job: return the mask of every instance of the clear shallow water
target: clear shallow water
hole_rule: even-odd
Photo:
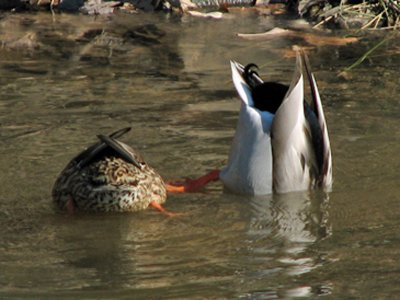
[[[399,292],[400,215],[398,175],[399,131],[398,76],[399,56],[392,51],[399,46],[395,38],[385,45],[383,56],[375,56],[353,71],[348,81],[335,76],[380,40],[384,35],[365,35],[359,44],[340,47],[318,47],[310,56],[321,90],[333,148],[335,184],[330,194],[302,193],[254,198],[224,193],[218,183],[198,193],[169,196],[166,206],[170,211],[189,212],[189,216],[170,219],[152,210],[131,214],[65,216],[53,210],[50,192],[55,178],[71,157],[95,139],[95,135],[127,126],[134,128],[123,140],[139,149],[145,157],[167,180],[199,175],[225,164],[237,117],[238,101],[230,80],[229,59],[262,65],[261,73],[284,82],[290,81],[295,60],[282,57],[298,39],[281,38],[270,41],[250,41],[237,38],[236,32],[260,32],[278,26],[294,26],[289,20],[244,13],[225,20],[181,19],[160,14],[121,15],[110,18],[46,14],[28,15],[3,15],[0,36],[3,43],[0,64],[0,164],[2,168],[0,194],[0,298],[50,298],[54,296],[68,298],[225,298],[268,299],[306,297],[395,299]]]

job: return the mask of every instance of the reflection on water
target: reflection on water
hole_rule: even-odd
[[[96,139],[96,135],[131,125],[134,130],[122,140],[136,147],[166,179],[200,175],[209,170],[225,165],[239,110],[239,103],[230,79],[228,59],[260,64],[263,76],[286,82],[292,75],[294,61],[281,56],[298,40],[293,38],[259,41],[240,40],[235,34],[239,32],[260,32],[278,26],[290,26],[290,20],[242,12],[223,20],[199,20],[187,17],[180,18],[161,14],[120,15],[106,18],[71,15],[28,14],[24,15],[2,15],[0,31],[2,44],[0,66],[0,164],[2,168],[0,192],[0,296],[6,298],[50,298],[54,295],[70,298],[187,298],[232,298],[267,299],[309,297],[331,294],[333,298],[389,298],[398,293],[399,219],[398,157],[400,134],[398,130],[399,105],[396,96],[400,92],[397,80],[399,57],[392,52],[399,47],[396,39],[388,43],[386,57],[373,57],[352,72],[352,80],[337,79],[336,74],[376,43],[375,35],[366,36],[361,44],[344,47],[323,47],[314,49],[310,56],[321,91],[331,138],[334,162],[334,185],[332,193],[298,193],[251,198],[224,193],[221,185],[217,183],[198,193],[169,196],[166,207],[171,211],[188,212],[188,217],[168,219],[152,210],[132,214],[88,215],[66,216],[55,212],[51,204],[50,191],[57,174],[73,156]]]
[[[293,244],[300,243],[311,243],[317,240],[328,236],[329,230],[327,223],[327,216],[328,194],[318,194],[307,192],[301,192],[297,193],[293,193],[277,195],[273,195],[266,197],[255,198],[251,203],[253,207],[255,227],[263,227],[262,221],[267,222],[265,225],[269,225],[277,230],[274,234],[280,239],[284,239],[289,243]],[[296,252],[294,248],[291,252]]]
[[[247,275],[261,281],[260,290],[249,292],[249,295],[263,296],[262,287],[265,283],[265,279],[272,275],[282,274],[281,277],[296,277],[322,266],[319,256],[311,256],[308,248],[330,235],[330,227],[328,219],[328,202],[329,198],[327,194],[318,194],[306,192],[299,192],[280,195],[266,196],[254,198],[250,203],[252,213],[247,234],[248,239],[251,243],[251,259],[258,264],[258,270]],[[288,296],[288,297],[317,295],[329,293],[327,291],[321,292],[311,291],[316,287],[303,285],[281,291],[276,289],[273,294],[277,297]],[[267,269],[263,269],[259,263],[268,260]],[[266,291],[270,297],[273,289]],[[274,247],[270,248],[265,246],[272,243]],[[271,268],[272,262],[277,265]]]

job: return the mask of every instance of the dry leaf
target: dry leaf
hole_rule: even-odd
[[[266,5],[259,5],[256,3],[255,7],[258,12],[263,13],[265,9],[268,9],[272,15],[279,15],[283,14],[287,12],[286,5],[281,3],[270,4]]]
[[[269,39],[274,38],[278,36],[282,36],[291,35],[292,33],[292,31],[284,29],[277,27],[276,27],[271,30],[263,33],[248,34],[238,33],[237,36],[247,39],[253,40],[254,39]]]
[[[295,58],[297,52],[300,47],[296,45],[295,45],[290,48],[279,49],[279,54],[283,55],[284,58]],[[308,54],[313,50],[316,48],[312,46],[308,46],[306,47],[303,46],[300,48]]]
[[[214,12],[204,13],[196,11],[187,11],[188,14],[192,16],[198,17],[209,18],[218,19],[222,19],[223,17],[223,13],[219,12]]]
[[[253,6],[249,7],[241,6],[227,6],[229,7],[225,7],[229,13],[253,13],[257,11],[257,9]]]
[[[304,33],[303,34],[303,39],[308,43],[317,46],[331,45],[336,46],[341,46],[346,45],[350,43],[354,43],[358,41],[358,38],[352,37],[341,37],[327,36]]]
[[[272,39],[277,37],[288,36],[292,37],[301,38],[310,45],[319,46],[329,45],[340,46],[346,45],[346,44],[358,42],[359,39],[355,37],[341,37],[321,35],[316,34],[312,33],[303,32],[284,29],[277,27],[273,28],[273,29],[263,33],[247,34],[238,33],[237,35],[240,37],[251,40],[258,39]]]
[[[258,5],[253,6],[232,6],[226,7],[227,11],[233,13],[253,13],[255,12],[261,15],[278,15],[282,14],[286,12],[285,7],[286,6],[282,4],[278,4]]]
[[[353,79],[352,75],[348,72],[347,71],[343,71],[337,74],[338,77],[347,81],[349,81]]]

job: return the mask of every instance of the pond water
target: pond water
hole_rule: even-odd
[[[1,15],[0,35],[3,46],[0,50],[0,164],[1,168],[0,207],[0,298],[76,298],[95,299],[220,298],[269,299],[324,296],[333,299],[395,299],[400,291],[400,219],[399,154],[400,150],[398,69],[400,62],[398,36],[387,41],[376,54],[351,71],[346,79],[336,76],[391,32],[359,34],[360,42],[343,46],[314,46],[309,55],[320,89],[330,133],[334,164],[334,184],[332,192],[293,193],[279,196],[249,197],[225,193],[220,183],[216,183],[197,193],[170,195],[165,206],[169,211],[189,213],[184,217],[169,218],[151,209],[142,212],[121,214],[79,214],[70,216],[57,212],[52,205],[51,189],[56,176],[71,158],[96,139],[96,134],[108,133],[129,125],[134,129],[121,140],[139,149],[149,163],[167,180],[199,176],[212,169],[222,167],[226,162],[238,115],[239,103],[230,78],[229,59],[258,63],[262,77],[290,82],[295,58],[285,58],[293,44],[312,46],[297,37],[280,37],[268,40],[245,40],[235,34],[261,32],[277,27],[299,26],[287,17],[261,15],[251,11],[234,13],[221,20],[200,19],[156,14],[117,15],[109,17],[39,14]]]

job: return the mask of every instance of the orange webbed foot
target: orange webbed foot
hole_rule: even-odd
[[[76,206],[73,200],[72,196],[69,196],[69,198],[65,206],[66,209],[68,214],[71,215],[73,215],[76,211]]]
[[[177,193],[181,193],[195,191],[203,187],[209,183],[210,182],[219,180],[219,178],[220,170],[213,170],[205,175],[200,177],[196,179],[192,179],[188,178],[184,182],[168,183],[166,185],[167,191],[170,192]]]
[[[150,202],[149,206],[155,209],[169,217],[175,217],[187,215],[186,213],[176,213],[167,211],[162,205],[155,201],[151,201],[153,202]]]

